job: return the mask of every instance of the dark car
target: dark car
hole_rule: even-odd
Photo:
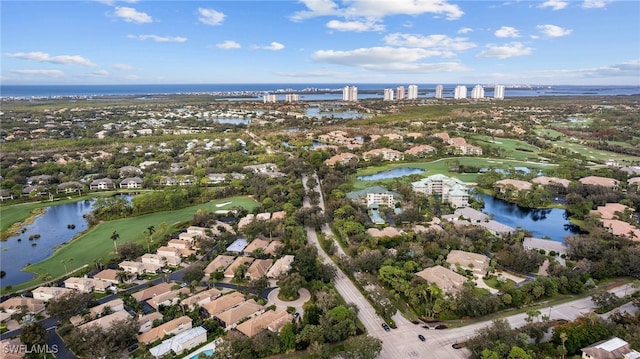
[[[132,352],[136,350],[136,348],[137,350],[139,346],[138,344],[134,344],[130,346],[126,349],[130,352]]]
[[[418,337],[420,340],[424,342],[426,339],[422,334],[419,334]]]
[[[385,331],[390,331],[390,326],[386,323],[382,323],[382,326]]]
[[[300,314],[297,312],[295,312],[293,316],[294,319],[297,319],[298,318]]]

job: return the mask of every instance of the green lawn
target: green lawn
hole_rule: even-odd
[[[534,131],[536,135],[545,137],[554,138],[564,138],[565,136],[562,132],[556,131],[558,130],[543,128],[545,129],[537,129]]]
[[[555,166],[551,164],[537,163],[524,161],[471,157],[456,157],[454,158],[446,158],[440,159],[430,162],[412,162],[390,163],[379,166],[374,166],[365,168],[358,171],[352,179],[354,189],[361,189],[375,185],[377,183],[390,183],[396,180],[406,180],[406,177],[376,181],[365,181],[357,180],[357,176],[369,175],[402,167],[417,168],[421,168],[426,170],[420,177],[426,177],[435,174],[443,174],[448,176],[457,178],[465,182],[470,183],[476,182],[478,173],[465,173],[461,174],[448,171],[446,161],[449,160],[457,159],[461,165],[481,167],[490,167],[506,169],[510,167],[516,167],[520,166],[534,168],[546,169]]]
[[[494,138],[487,136],[478,135],[471,137],[477,145],[486,145],[499,148],[504,151],[504,157],[508,159],[523,160],[531,160],[535,161],[539,160],[540,149],[523,141],[513,139],[496,137]]]
[[[63,262],[68,261],[67,268],[71,271],[87,265],[91,266],[97,262],[106,263],[115,255],[113,242],[110,238],[115,230],[120,236],[117,242],[121,244],[128,242],[138,242],[146,245],[147,234],[145,232],[149,226],[154,226],[158,230],[160,223],[165,222],[169,225],[166,233],[171,232],[171,227],[181,222],[190,220],[199,209],[213,211],[227,209],[234,206],[241,206],[250,210],[259,204],[248,197],[232,197],[174,211],[160,212],[141,216],[105,222],[92,228],[87,232],[61,248],[48,258],[40,262],[27,266],[23,270],[35,273],[39,276],[50,276],[54,279],[65,274]],[[36,279],[16,286],[11,290],[19,290],[36,285],[42,280]],[[156,241],[164,235],[164,233],[155,233],[154,237]],[[227,202],[232,202],[221,207],[215,205]]]
[[[583,145],[578,143],[566,141],[554,141],[553,144],[559,147],[565,148],[585,156],[587,160],[594,161],[598,161],[603,162],[609,159],[618,160],[616,161],[622,162],[627,161],[631,162],[640,160],[640,157],[636,156],[625,155],[617,153],[599,150],[589,147]]]

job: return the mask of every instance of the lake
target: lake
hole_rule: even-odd
[[[27,265],[36,263],[45,259],[54,253],[60,245],[71,240],[82,232],[88,230],[88,224],[83,216],[91,211],[94,200],[83,200],[78,202],[55,205],[46,208],[44,213],[38,216],[33,223],[23,227],[24,232],[10,237],[5,241],[0,242],[0,261],[1,267],[7,274],[1,279],[0,287],[19,284],[34,278],[34,273],[19,271]],[[29,236],[40,234],[40,238],[29,240]],[[130,201],[133,197],[127,195],[123,197]],[[75,225],[71,230],[67,225]],[[71,262],[69,269],[74,266]]]
[[[485,214],[493,215],[493,219],[499,222],[515,228],[518,226],[531,232],[535,238],[541,238],[547,237],[552,240],[564,243],[566,236],[578,233],[578,228],[572,225],[566,217],[566,210],[557,208],[549,209],[531,209],[520,207],[516,204],[504,201],[486,194],[479,195],[485,204],[482,210]]]
[[[420,174],[426,171],[424,169],[403,167],[402,168],[398,168],[391,170],[379,172],[371,175],[358,176],[357,179],[363,181],[372,181],[383,180],[401,177],[416,174]]]

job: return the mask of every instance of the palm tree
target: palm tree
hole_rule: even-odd
[[[149,235],[149,239],[147,244],[148,246],[148,252],[150,252],[150,244],[153,240],[152,236],[155,231],[155,227],[152,225],[148,227],[147,226],[147,231]]]
[[[118,253],[117,250],[117,239],[119,239],[120,235],[114,230],[110,238],[113,240],[115,251],[116,255]]]

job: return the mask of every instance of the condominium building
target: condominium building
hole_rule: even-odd
[[[266,103],[275,103],[277,100],[277,96],[274,94],[267,94],[263,95],[263,102]]]
[[[494,90],[494,99],[504,99],[505,91],[505,86],[503,85],[495,85]]]
[[[483,86],[479,85],[477,85],[472,89],[471,94],[471,98],[474,99],[483,99],[484,97],[484,90]]]
[[[406,97],[410,100],[417,99],[418,97],[418,86],[416,85],[409,85],[408,88],[408,97]]]
[[[458,85],[460,86],[456,86],[454,93],[454,98],[457,99],[466,99],[467,97],[467,87],[463,85]]]
[[[297,94],[286,94],[285,97],[285,101],[288,102],[298,102],[299,100],[299,95]]]
[[[443,99],[443,91],[444,89],[443,85],[440,84],[436,86],[435,91],[435,98],[441,99],[442,97]]]
[[[441,174],[436,174],[412,183],[413,192],[422,193],[428,196],[435,194],[439,196],[442,203],[449,203],[456,208],[468,207],[469,197],[469,189],[464,183],[456,178],[451,178]]]
[[[386,101],[393,101],[394,99],[394,93],[393,89],[389,88],[385,88],[384,91],[384,96],[383,100]]]
[[[404,86],[398,86],[396,92],[396,96],[397,100],[404,100],[405,98],[405,90]]]
[[[343,101],[357,101],[358,93],[357,87],[355,86],[345,86],[343,89]]]

